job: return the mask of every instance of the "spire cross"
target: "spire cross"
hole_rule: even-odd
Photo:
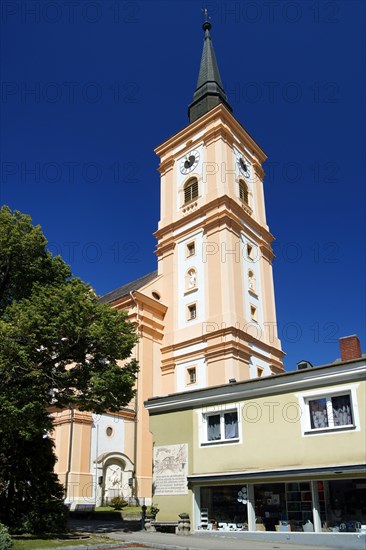
[[[202,9],[202,10],[204,14],[205,20],[206,23],[210,21],[209,20],[212,18],[209,15],[208,10],[209,9],[206,8]]]

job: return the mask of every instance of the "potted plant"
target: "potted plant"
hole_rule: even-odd
[[[118,510],[122,510],[122,508],[128,505],[128,503],[123,497],[119,497],[117,496],[111,499],[110,504],[116,511]]]
[[[158,515],[159,509],[159,508],[152,503],[150,507],[148,508],[146,516],[151,519],[155,520],[157,513]]]

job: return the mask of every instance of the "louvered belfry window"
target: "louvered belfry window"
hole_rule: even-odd
[[[246,184],[246,183],[241,180],[240,179],[239,186],[239,193],[240,199],[248,205],[249,203],[249,197],[248,188]]]
[[[191,201],[197,197],[198,197],[198,181],[196,178],[189,180],[185,186],[184,191],[184,202],[185,204]]]

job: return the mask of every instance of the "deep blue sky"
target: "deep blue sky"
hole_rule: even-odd
[[[202,48],[202,1],[89,1],[69,2],[54,0],[12,2],[3,0],[1,7],[2,36],[1,203],[30,214],[34,222],[41,225],[53,251],[61,254],[78,276],[89,282],[100,295],[156,268],[154,232],[159,218],[159,188],[158,159],[152,149],[187,124],[187,108],[195,88]],[[274,270],[278,324],[288,370],[303,358],[318,365],[339,358],[338,337],[358,333],[365,352],[365,72],[364,37],[365,3],[361,1],[253,1],[247,2],[205,1],[211,12],[213,40],[223,82],[236,117],[267,153],[265,188],[268,224],[276,238]]]

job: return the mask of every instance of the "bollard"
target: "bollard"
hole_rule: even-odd
[[[189,535],[190,531],[190,521],[189,514],[185,513],[180,513],[179,516],[177,531],[178,536],[179,535]]]
[[[146,522],[146,513],[147,507],[146,505],[142,505],[141,508],[141,528],[143,531],[146,527],[145,528]]]

